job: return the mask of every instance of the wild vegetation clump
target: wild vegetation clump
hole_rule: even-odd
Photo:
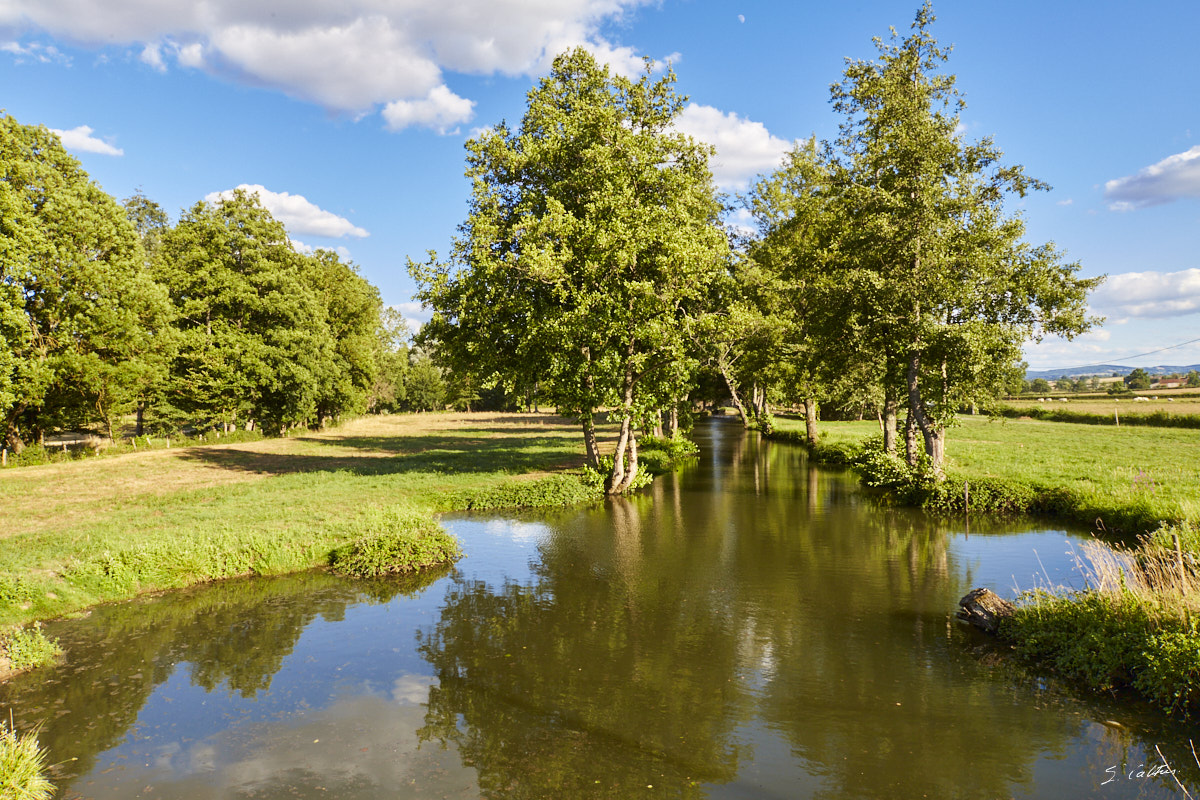
[[[330,566],[339,573],[366,578],[395,573],[405,573],[455,560],[461,556],[461,550],[457,540],[446,532],[430,515],[417,509],[401,506],[384,509],[378,509],[356,521],[350,532],[361,532],[352,541],[333,550],[329,558]]]
[[[0,633],[0,673],[18,672],[53,663],[61,656],[62,650],[56,640],[49,639],[41,628],[40,623],[36,622],[28,628],[14,628]]]
[[[1130,550],[1115,549],[1096,543],[1085,544],[1081,560],[1088,582],[1088,589],[1065,595],[1044,590],[1026,593],[1020,598],[1016,614],[1001,625],[1000,635],[1022,655],[1098,691],[1133,689],[1168,712],[1192,717],[1200,711],[1200,574],[1195,556],[1182,550],[1185,536],[1194,544],[1200,536],[1200,525],[1163,526]]]
[[[18,734],[6,721],[0,720],[0,800],[48,800],[53,796],[54,787],[43,773],[46,767],[46,751],[40,747],[35,734]]]
[[[654,475],[663,474],[672,471],[685,461],[699,456],[699,448],[693,441],[680,434],[671,437],[649,436],[644,437],[638,442],[640,467]]]
[[[601,498],[603,494],[594,483],[587,483],[580,475],[564,474],[529,480],[512,480],[495,487],[463,492],[458,504],[470,510],[478,510],[498,508],[519,508],[565,506],[583,503]]]

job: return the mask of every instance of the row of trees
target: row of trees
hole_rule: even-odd
[[[757,225],[751,236],[726,235],[707,160],[712,150],[675,131],[674,121],[686,100],[675,93],[673,72],[654,81],[650,64],[637,82],[610,74],[583,51],[564,54],[528,98],[528,111],[515,131],[502,123],[468,143],[468,175],[474,180],[471,209],[447,261],[409,262],[423,301],[436,312],[423,334],[456,371],[474,373],[479,384],[519,388],[536,382],[560,409],[579,417],[591,464],[601,466],[591,418],[598,407],[614,407],[622,429],[609,473],[610,492],[625,491],[637,469],[636,429],[650,430],[696,385],[702,366],[716,371],[745,421],[769,425],[769,403],[803,404],[813,438],[820,401],[876,409],[888,452],[898,452],[898,414],[906,410],[906,454],[912,464],[926,456],[935,475],[941,472],[946,430],[958,408],[994,397],[1019,377],[1022,343],[1049,333],[1071,337],[1094,324],[1085,314],[1085,295],[1100,279],[1081,279],[1052,244],[1029,245],[1021,217],[1005,212],[1005,198],[1049,187],[1007,164],[990,138],[967,144],[958,131],[961,101],[953,76],[939,72],[948,55],[931,36],[932,11],[928,3],[918,12],[909,37],[876,41],[878,60],[848,62],[842,81],[832,87],[833,106],[845,117],[835,142],[798,142],[777,172],[763,177],[742,200]]]
[[[283,226],[251,195],[241,193],[214,203],[197,203],[172,226],[162,208],[139,194],[120,204],[101,190],[46,127],[22,125],[10,116],[0,115],[0,416],[5,446],[14,451],[54,430],[99,422],[114,437],[124,416],[136,412],[138,434],[147,423],[166,430],[258,426],[269,433],[375,407],[397,409],[411,406],[406,386],[412,376],[418,408],[441,404],[441,376],[426,357],[410,364],[407,330],[401,317],[383,310],[378,291],[334,252],[319,250],[309,256],[295,251]],[[423,387],[432,382],[436,391],[432,401]]]

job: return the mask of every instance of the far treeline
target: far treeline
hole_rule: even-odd
[[[609,492],[625,491],[637,472],[637,431],[656,430],[699,391],[731,396],[746,423],[770,428],[770,404],[804,405],[811,441],[820,403],[873,410],[884,424],[884,448],[941,476],[947,427],[959,408],[991,402],[1022,377],[1021,345],[1048,333],[1072,337],[1098,322],[1086,316],[1086,293],[1102,279],[1082,279],[1053,244],[1027,244],[1023,218],[1004,209],[1005,199],[1050,188],[1008,163],[990,138],[968,143],[958,129],[963,102],[952,75],[941,71],[949,53],[931,36],[932,9],[925,4],[905,39],[876,40],[877,61],[848,61],[841,82],[832,86],[832,105],[844,118],[835,141],[801,141],[739,201],[756,226],[752,233],[726,230],[708,162],[714,152],[674,127],[686,99],[675,92],[673,71],[656,78],[652,62],[638,81],[611,74],[582,49],[561,56],[530,95],[519,128],[500,123],[468,142],[467,174],[474,182],[470,211],[446,261],[409,262],[422,301],[436,312],[420,334],[452,370],[481,387],[500,386],[517,393],[532,386],[581,423],[590,464],[607,472]],[[601,459],[592,420],[599,408],[613,408],[622,428],[613,460]]]
[[[269,434],[369,410],[427,410],[442,407],[446,390],[441,374],[428,356],[409,348],[410,333],[398,312],[383,307],[378,291],[333,251],[296,252],[284,228],[252,195],[241,192],[213,203],[197,202],[172,226],[162,208],[139,193],[120,204],[94,184],[53,133],[0,114],[0,407],[1,445],[13,453],[57,430],[100,424],[110,438],[120,435],[122,420],[136,418],[136,434],[258,429]]]

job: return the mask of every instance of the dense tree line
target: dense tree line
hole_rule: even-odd
[[[844,121],[834,142],[798,142],[777,172],[763,177],[741,201],[756,223],[753,235],[725,232],[707,160],[712,151],[677,132],[672,124],[686,99],[675,93],[673,72],[654,81],[651,64],[637,82],[612,75],[583,50],[564,54],[528,97],[528,110],[516,130],[500,124],[468,142],[468,176],[474,180],[471,209],[447,260],[409,264],[423,299],[436,313],[422,336],[457,374],[471,374],[477,386],[537,387],[562,410],[579,418],[592,466],[602,465],[591,422],[595,409],[613,408],[622,427],[614,459],[605,465],[611,492],[625,491],[637,470],[637,431],[653,432],[691,391],[713,392],[716,377],[747,423],[770,427],[770,404],[804,405],[812,439],[822,402],[878,415],[887,452],[899,453],[902,414],[904,456],[940,476],[947,428],[959,409],[988,402],[1022,377],[1021,345],[1049,333],[1070,337],[1088,329],[1085,295],[1100,279],[1082,279],[1052,244],[1029,245],[1022,217],[1006,210],[1005,199],[1049,188],[1003,160],[991,138],[969,144],[958,130],[963,101],[930,29],[935,17],[928,3],[919,10],[910,35],[877,41],[878,59],[849,62],[831,100]]]
[[[403,319],[382,305],[378,291],[334,252],[298,253],[283,228],[253,195],[242,193],[211,203],[196,203],[172,226],[162,208],[138,193],[121,204],[100,189],[46,127],[22,125],[9,115],[0,115],[0,416],[5,447],[15,451],[55,430],[100,424],[110,437],[118,436],[123,418],[136,414],[136,430],[191,431],[256,427],[271,434],[299,425],[320,425],[335,417],[369,410],[440,409],[445,391],[441,374],[426,355],[412,352]]]

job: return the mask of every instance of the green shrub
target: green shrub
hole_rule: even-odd
[[[62,650],[57,641],[47,638],[42,630],[39,622],[35,622],[29,629],[16,628],[0,634],[0,655],[7,659],[10,669],[17,671],[21,671],[53,663],[61,655]]]
[[[1130,687],[1170,713],[1193,714],[1200,710],[1200,630],[1186,616],[1148,605],[1128,592],[1106,593],[1090,590],[1067,595],[1054,595],[1044,591],[1022,594],[1015,615],[1002,623],[999,634],[1022,656],[1098,692]]]
[[[458,541],[444,530],[433,518],[420,511],[405,507],[394,507],[375,511],[354,522],[349,530],[360,535],[348,543],[334,549],[329,555],[329,564],[335,571],[358,577],[375,577],[392,573],[404,573],[455,560],[462,555]]]
[[[599,460],[598,468],[594,469],[587,466],[583,467],[579,478],[582,484],[592,490],[603,494],[607,489],[614,462],[614,456],[602,456]],[[639,462],[639,469],[628,490],[633,491],[647,486],[653,481],[654,475],[647,469],[642,469]]]
[[[0,720],[0,800],[50,800],[55,788],[43,774],[46,765],[46,751],[40,747],[35,734],[19,735],[8,727],[7,721]]]
[[[665,474],[674,470],[684,461],[698,456],[699,448],[694,442],[678,434],[675,438],[665,437],[645,436],[639,443],[639,469],[643,469],[653,475]]]

